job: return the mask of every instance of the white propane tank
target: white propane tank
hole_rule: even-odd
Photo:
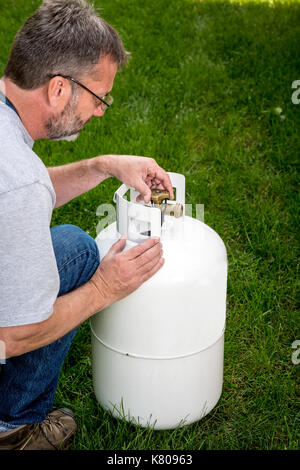
[[[139,425],[156,429],[170,429],[191,423],[204,417],[217,403],[222,392],[225,320],[226,314],[227,257],[224,243],[216,232],[202,222],[187,216],[177,218],[165,215],[162,225],[161,209],[136,202],[137,192],[123,184],[114,195],[117,206],[117,221],[110,225],[96,237],[101,259],[122,234],[127,234],[126,250],[150,236],[159,236],[162,242],[165,262],[160,270],[131,294],[94,315],[91,320],[94,391],[97,399],[104,408],[110,410],[115,417],[123,418]],[[169,173],[172,184],[176,191],[176,201],[167,201],[172,204],[185,204],[185,179],[183,175]],[[130,200],[125,200],[124,195],[130,189]]]

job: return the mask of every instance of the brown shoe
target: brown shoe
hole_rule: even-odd
[[[70,439],[76,431],[77,427],[74,414],[72,411],[66,408],[62,408],[51,412],[45,420],[39,423],[24,425],[9,431],[0,434],[0,450],[59,450],[66,449],[70,443]]]

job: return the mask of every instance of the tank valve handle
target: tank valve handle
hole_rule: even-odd
[[[169,191],[165,190],[157,189],[153,189],[151,192],[151,206],[161,209],[161,224],[163,224],[165,215],[173,216],[177,218],[181,217],[183,214],[183,208],[182,204],[178,203],[172,204],[167,202],[168,199],[170,199],[170,195]]]

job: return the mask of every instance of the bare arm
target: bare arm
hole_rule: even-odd
[[[107,172],[108,156],[100,156],[93,158],[84,160],[56,167],[48,167],[47,169],[53,185],[56,195],[56,203],[55,208],[62,206],[74,198],[92,189],[111,175]]]
[[[103,181],[109,177],[115,177],[121,181],[138,190],[147,203],[149,202],[152,188],[168,189],[172,199],[173,197],[173,190],[170,179],[166,172],[151,158],[126,155],[104,155],[56,167],[47,168],[56,194],[56,203],[55,207],[59,207],[65,204],[72,199],[92,189]]]
[[[56,299],[53,308],[53,313],[47,320],[37,323],[18,326],[0,328],[0,339],[5,342],[6,350],[6,358],[20,355],[47,345],[55,341],[74,329],[87,318],[97,311],[100,310],[106,306],[106,302],[104,298],[101,299],[93,283],[89,282],[77,289]]]
[[[17,356],[52,343],[74,329],[92,315],[118,300],[128,295],[136,289],[159,270],[163,264],[161,244],[158,239],[151,239],[124,252],[122,251],[126,242],[124,238],[115,243],[101,262],[95,273],[87,283],[71,292],[57,298],[54,304],[52,315],[45,321],[33,324],[0,328],[0,340],[4,341],[6,349],[6,358]]]

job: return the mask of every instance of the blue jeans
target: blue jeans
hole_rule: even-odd
[[[13,358],[7,359],[6,364],[2,365],[0,373],[0,424],[15,427],[16,425],[27,424],[43,421],[52,408],[61,366],[66,356],[77,330],[73,330],[62,338],[49,345]],[[77,288],[88,281],[94,273],[100,262],[98,247],[94,239],[78,227],[71,225],[62,225],[51,228],[52,241],[60,279],[60,288],[58,296],[65,294]]]

